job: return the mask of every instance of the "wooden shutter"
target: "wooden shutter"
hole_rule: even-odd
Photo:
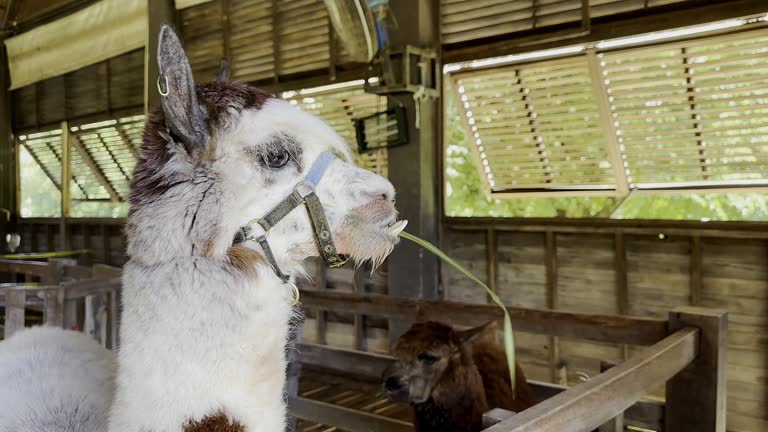
[[[329,25],[329,19],[323,0],[298,0],[286,1],[277,1],[277,16],[278,52],[277,56],[279,60],[278,67],[279,74],[286,75],[311,70],[327,68],[330,60]]]
[[[625,161],[630,186],[645,189],[696,187],[738,186],[768,180],[768,30],[762,30],[645,48],[606,53],[601,64],[610,95],[622,156]]]
[[[131,116],[74,126],[70,124],[71,132],[72,179],[70,183],[72,199],[87,201],[125,201],[128,197],[130,180],[138,158],[138,153],[142,140],[144,121],[144,115]],[[54,129],[20,135],[19,140],[35,161],[57,188],[61,189],[61,166],[62,142],[60,129]]]
[[[357,147],[353,119],[367,116],[379,111],[386,110],[387,105],[385,97],[363,92],[362,85],[338,90],[296,95],[286,98],[291,103],[323,119],[343,138],[348,142],[357,158],[357,163],[364,168],[385,176],[387,175],[387,150],[383,149],[368,153],[360,154],[356,151]]]
[[[444,44],[456,43],[566,23],[578,23],[582,17],[580,0],[441,0],[441,30]],[[637,11],[668,4],[687,2],[692,3],[696,0],[590,0],[590,18],[598,18],[620,13]]]
[[[586,56],[582,56],[478,71],[453,74],[456,103],[466,129],[466,133],[487,190],[491,192],[579,191],[583,193],[615,194],[615,179],[605,137],[600,124],[598,105],[594,96]]]
[[[181,10],[181,16],[185,47],[196,76],[201,82],[215,77],[221,58],[229,59],[233,79],[245,82],[264,80],[274,77],[324,69],[330,66],[330,24],[323,0],[217,0]]]
[[[108,183],[121,200],[127,200],[129,191],[129,184],[137,159],[143,131],[144,121],[144,115],[137,115],[101,122],[81,125],[75,135],[91,159],[95,162],[96,166]],[[111,194],[98,197],[109,199]],[[95,198],[93,194],[88,198]],[[72,155],[78,154],[75,150]]]
[[[196,81],[203,82],[213,80],[217,75],[220,63],[225,56],[224,48],[223,15],[221,1],[215,1],[184,9],[180,13],[183,39],[185,51],[189,59]]]
[[[229,22],[231,34],[229,37],[230,57],[233,79],[246,82],[269,78],[274,75],[273,34],[273,0],[230,0],[229,13]]]

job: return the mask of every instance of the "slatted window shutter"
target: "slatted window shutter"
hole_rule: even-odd
[[[765,187],[768,182],[768,30],[760,29],[632,49],[618,49],[601,53],[593,49],[573,57],[479,70],[464,70],[451,74],[456,100],[479,171],[489,196],[519,196],[523,193],[546,195],[624,195],[631,190],[652,193],[667,190],[721,191],[742,187]]]
[[[360,166],[383,176],[387,176],[387,149],[382,149],[362,154],[358,153],[353,119],[367,116],[387,109],[386,98],[364,92],[361,86],[303,95],[299,94],[286,98],[289,102],[312,114],[316,115],[325,121],[343,138],[348,142],[354,153]]]
[[[288,75],[306,71],[327,68],[330,62],[329,19],[323,0],[293,0],[291,1],[277,1],[277,35],[279,43],[277,56],[278,60],[278,75]]]
[[[578,22],[582,19],[581,0],[441,0],[441,31],[444,44],[451,44],[551,26]],[[590,18],[597,18],[620,13],[640,11],[659,6],[677,3],[693,2],[696,0],[590,0]]]
[[[453,75],[456,100],[476,159],[481,177],[490,191],[516,191],[520,192],[553,191],[612,192],[616,187],[605,138],[601,129],[597,103],[594,96],[586,56],[456,74]]]
[[[677,187],[709,187],[733,185],[756,180],[768,180],[768,43],[768,31],[759,31],[605,54],[601,64],[611,92],[613,114],[619,126],[622,157],[626,160],[630,186],[646,189]]]
[[[273,51],[273,19],[274,13],[272,0],[230,0],[229,11],[228,15],[231,34],[229,38],[230,53],[229,57],[232,74],[232,79],[245,82],[254,81],[273,77],[275,65]]]
[[[72,130],[71,168],[72,176],[70,184],[72,199],[82,201],[126,201],[129,193],[129,183],[138,158],[138,154],[143,135],[144,115],[135,115],[116,119],[70,126]],[[20,135],[20,141],[41,169],[57,188],[61,189],[61,170],[62,142],[60,128]]]

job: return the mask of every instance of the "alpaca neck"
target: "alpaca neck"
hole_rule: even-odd
[[[224,196],[214,179],[201,178],[197,181],[182,183],[167,190],[157,200],[162,201],[164,205],[145,205],[133,209],[126,225],[128,244],[127,252],[133,261],[148,265],[158,264],[177,257],[214,256],[224,256],[238,228],[237,221],[229,221],[226,215],[238,213]]]
[[[432,397],[424,403],[414,404],[415,424],[417,432],[435,432],[439,431],[458,432],[471,432],[480,431],[482,426],[482,415],[487,409],[487,403],[481,377],[473,363],[465,360],[464,364],[455,366],[446,373],[448,376],[443,377],[432,392]]]
[[[110,416],[110,432],[134,432],[142,430],[161,432],[193,431],[217,418],[231,420],[230,427],[216,430],[246,430],[250,432],[284,430],[285,408],[282,395],[286,365],[284,349],[293,308],[287,302],[286,287],[268,268],[251,263],[250,272],[234,266],[229,259],[187,256],[149,265],[133,259],[124,267],[123,286],[124,311],[122,323],[116,398]]]

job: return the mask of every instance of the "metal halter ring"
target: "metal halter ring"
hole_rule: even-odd
[[[162,74],[158,76],[157,83],[157,87],[160,95],[164,97],[168,96],[170,92],[169,89],[168,79],[166,75]],[[162,90],[161,81],[161,77],[164,79],[165,83],[165,91]]]
[[[286,285],[290,286],[292,289],[292,299],[290,299],[290,305],[293,306],[299,304],[300,298],[300,291],[298,287],[294,282],[290,281],[286,281],[285,284]]]

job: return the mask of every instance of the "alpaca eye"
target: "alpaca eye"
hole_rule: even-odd
[[[437,362],[439,358],[433,355],[426,353],[422,353],[418,355],[418,360],[423,364],[428,366],[432,365]]]
[[[287,164],[290,159],[289,153],[283,149],[271,151],[264,156],[263,159],[266,166],[273,169],[278,169],[283,167]]]

